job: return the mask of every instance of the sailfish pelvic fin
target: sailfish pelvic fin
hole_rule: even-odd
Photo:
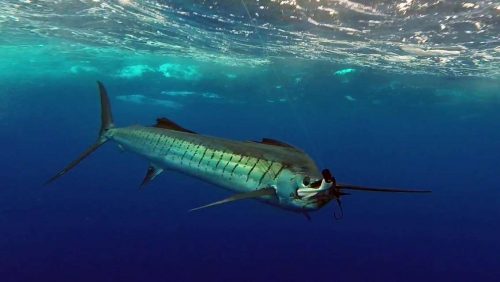
[[[148,184],[157,176],[161,174],[164,170],[161,168],[157,167],[153,165],[150,165],[142,182],[140,186],[140,189],[142,189]]]

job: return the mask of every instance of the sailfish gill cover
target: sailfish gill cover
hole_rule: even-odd
[[[497,281],[500,276],[500,202],[500,5],[497,1],[401,0],[225,0],[211,1],[171,0],[0,0],[0,281]],[[97,79],[107,85],[115,126],[152,125],[158,117],[167,117],[183,127],[201,134],[239,140],[273,138],[291,144],[309,154],[320,169],[328,168],[339,182],[370,186],[433,190],[431,194],[419,195],[353,192],[343,197],[344,219],[333,219],[339,208],[334,201],[306,219],[302,214],[281,210],[254,200],[243,201],[193,213],[189,209],[234,195],[226,190],[176,172],[166,171],[142,190],[137,189],[150,165],[145,160],[107,144],[50,187],[42,183],[96,140],[100,124]]]

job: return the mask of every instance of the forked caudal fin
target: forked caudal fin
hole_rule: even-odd
[[[104,138],[106,131],[114,127],[111,109],[111,106],[107,92],[102,82],[98,81],[97,82],[99,90],[101,106],[101,128],[99,134],[99,139]]]
[[[65,174],[69,171],[75,167],[84,159],[90,155],[95,151],[108,140],[106,136],[106,132],[110,129],[114,127],[113,122],[111,111],[111,107],[108,95],[106,90],[103,84],[99,81],[97,81],[100,96],[101,108],[101,126],[98,137],[95,143],[88,148],[76,159],[69,164],[55,175],[45,182],[45,184],[49,184]]]

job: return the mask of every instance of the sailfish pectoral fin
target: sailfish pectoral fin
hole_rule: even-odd
[[[266,188],[259,189],[251,192],[237,194],[222,200],[218,201],[202,206],[189,210],[190,212],[195,211],[206,208],[220,205],[240,200],[256,198],[258,198],[262,196],[271,196],[276,195],[276,192],[274,188],[270,187]]]

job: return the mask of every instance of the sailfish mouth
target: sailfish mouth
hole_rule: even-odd
[[[328,192],[332,187],[336,188],[336,183],[329,170],[326,169],[322,171],[323,179],[314,182],[309,185],[309,187],[299,188],[297,191],[298,196],[306,200],[309,199],[316,197],[319,195],[324,194],[324,195],[329,193]]]
[[[318,180],[314,182],[313,181],[310,185],[309,184],[310,188],[314,188],[316,189],[320,187],[323,181],[323,179],[319,179],[321,180]]]
[[[330,185],[334,187],[336,186],[336,182],[334,177],[333,177],[331,173],[328,169],[324,169],[322,172],[323,179],[318,180],[314,182],[309,185],[310,188],[316,188],[316,189],[324,186],[326,181],[326,183],[330,183],[333,185]]]

